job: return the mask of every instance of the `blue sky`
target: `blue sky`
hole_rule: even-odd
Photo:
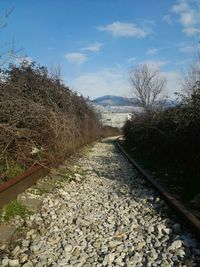
[[[130,96],[129,70],[139,64],[146,63],[160,66],[162,73],[168,79],[167,93],[171,98],[174,92],[179,90],[180,73],[193,60],[199,46],[200,34],[200,0],[194,0],[88,0],[0,0],[1,15],[10,8],[14,10],[8,19],[6,28],[1,29],[1,43],[5,43],[14,39],[15,48],[23,48],[21,55],[29,58],[48,67],[60,65],[62,70],[62,77],[66,85],[86,96],[93,98],[107,94]]]

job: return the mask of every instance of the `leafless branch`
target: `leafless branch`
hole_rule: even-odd
[[[158,67],[149,66],[146,64],[144,64],[130,71],[129,76],[130,77],[131,89],[132,94],[137,97],[137,98],[145,112],[151,112],[160,102],[163,97],[163,93],[166,86],[166,79],[160,75],[160,71]]]
[[[188,97],[190,97],[193,92],[194,88],[195,88],[195,84],[199,81],[200,81],[200,52],[198,52],[196,58],[193,63],[191,63],[187,70],[183,73],[182,78],[180,82],[182,89],[183,93]]]

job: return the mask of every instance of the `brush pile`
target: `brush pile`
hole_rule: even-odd
[[[0,161],[3,166],[8,165],[9,162],[16,162],[28,166],[32,165],[36,162],[54,161],[73,153],[82,146],[102,136],[103,130],[99,124],[93,109],[89,106],[84,98],[71,90],[63,84],[61,80],[49,74],[46,68],[40,66],[33,63],[27,65],[27,62],[19,66],[11,65],[6,71],[1,71],[0,94]]]

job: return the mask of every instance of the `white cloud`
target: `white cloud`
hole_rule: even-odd
[[[103,43],[95,42],[97,43],[93,43],[89,45],[88,46],[81,49],[81,50],[85,51],[98,52],[100,51],[104,44]]]
[[[118,22],[114,22],[105,26],[100,26],[99,25],[98,30],[103,31],[105,31],[112,34],[115,37],[134,37],[143,38],[150,34],[151,32],[151,31],[150,27],[146,27],[142,28],[138,26],[134,23],[124,23],[117,21]]]
[[[189,7],[187,1],[183,0],[179,0],[178,3],[179,4],[174,5],[172,8],[172,12],[176,13],[180,13],[188,11]]]
[[[200,24],[200,6],[198,1],[194,0],[179,0],[177,4],[173,6],[172,7],[171,11],[179,16],[179,21],[180,23],[183,27],[183,32],[190,37],[195,35],[199,33],[200,31],[198,28],[199,28]]]
[[[85,63],[87,60],[87,58],[85,54],[81,53],[66,53],[65,56],[66,59],[71,63],[79,65]]]
[[[105,69],[100,71],[94,72],[89,72],[81,75],[77,77],[73,80],[71,82],[67,81],[67,83],[78,91],[84,96],[88,96],[92,99],[101,96],[109,94],[114,95],[129,96],[131,89],[130,85],[127,71],[123,70],[116,69],[112,69]],[[167,80],[167,88],[166,93],[170,98],[175,98],[174,92],[180,91],[180,87],[179,83],[181,77],[180,73],[173,71],[168,72],[161,72],[161,75],[165,76]]]
[[[126,71],[119,69],[114,68],[110,69],[104,69],[100,71],[94,72],[89,72],[81,75],[77,77],[70,82],[66,81],[79,92],[80,92],[85,96],[89,96],[90,98],[94,98],[105,95],[109,94],[120,95],[124,96],[128,94],[129,89],[129,84],[128,75],[127,71]]]
[[[156,55],[159,50],[160,49],[155,48],[151,48],[147,50],[146,54],[149,55]]]
[[[164,20],[167,24],[172,25],[173,23],[171,16],[168,14],[164,16],[163,17],[163,22]]]
[[[138,64],[146,64],[151,67],[151,66],[154,67],[160,67],[165,65],[169,62],[168,61],[162,60],[144,60],[146,61],[142,61]]]
[[[136,58],[135,57],[131,57],[127,59],[127,63],[130,63],[128,64],[135,62],[136,60]]]
[[[181,14],[180,21],[183,26],[186,27],[186,28],[191,26],[195,24],[196,22],[196,20],[194,12],[192,10],[188,10],[188,11]]]
[[[186,35],[191,36],[193,36],[199,33],[200,31],[200,30],[194,27],[187,27],[189,28],[184,28],[183,31]]]
[[[175,97],[174,93],[176,92],[180,92],[180,84],[181,74],[177,72],[173,71],[169,72],[161,72],[162,75],[166,77],[167,81],[167,89],[166,94],[171,98],[175,98]]]
[[[129,96],[131,88],[129,80],[128,71],[124,69],[111,68],[109,69],[104,69],[100,71],[92,72],[88,72],[76,77],[70,81],[65,81],[69,86],[80,92],[83,96],[88,96],[92,99],[101,96],[110,94],[113,95]],[[179,81],[180,81],[181,74],[175,71],[171,71],[167,72],[162,71],[161,74],[166,77],[167,81],[167,90],[166,94],[170,97],[174,98],[174,92],[180,91]]]
[[[180,52],[187,53],[194,53],[195,50],[193,46],[189,45],[183,45],[185,44],[181,45],[181,46],[179,50]]]

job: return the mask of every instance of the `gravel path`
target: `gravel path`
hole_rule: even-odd
[[[62,181],[55,182],[55,187],[53,191],[42,196],[43,202],[39,211],[25,219],[16,218],[13,224],[23,224],[24,237],[19,237],[10,253],[4,248],[3,258],[1,266],[22,266],[26,267],[59,266],[83,267],[104,266],[142,266],[146,267],[155,266],[167,267],[174,266],[200,266],[200,247],[198,242],[187,229],[181,226],[165,204],[152,189],[148,187],[135,170],[118,151],[110,138],[96,144],[84,155],[79,158],[69,171],[69,167],[64,165],[50,176],[56,180],[62,172]],[[34,190],[30,190],[24,194],[34,195]]]

